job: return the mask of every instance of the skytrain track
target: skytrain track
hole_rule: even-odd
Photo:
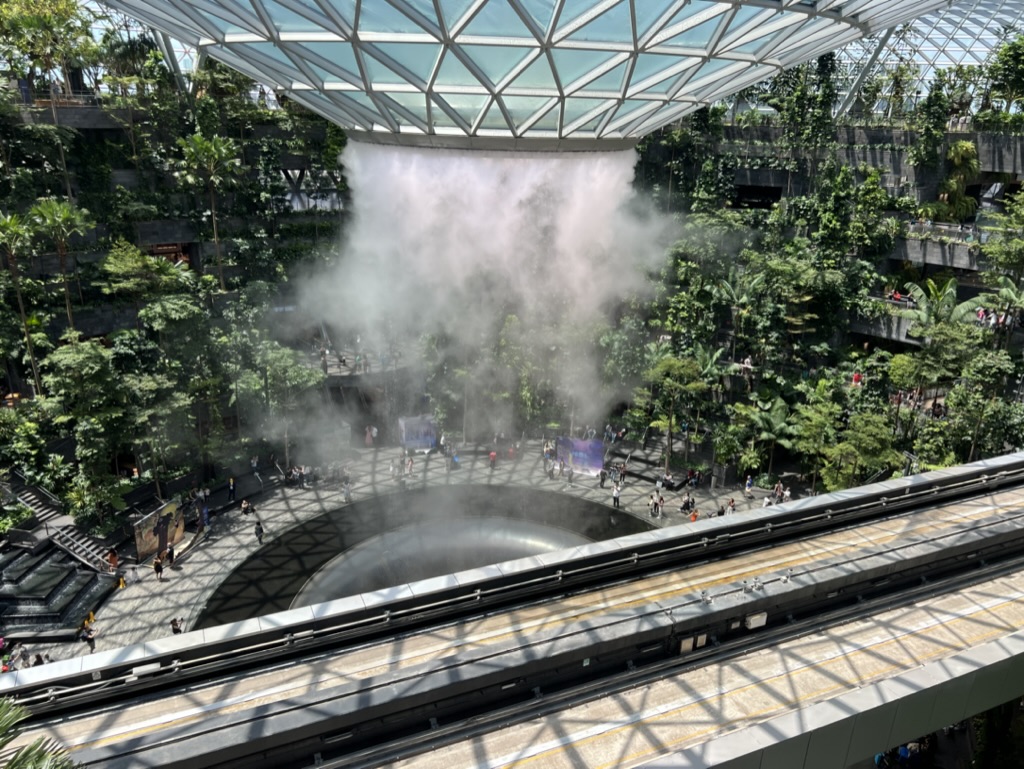
[[[319,761],[335,761],[337,766],[377,765],[413,751],[414,746],[463,739],[474,731],[516,720],[618,688],[634,686],[646,675],[663,675],[671,666],[692,666],[710,656],[772,642],[807,629],[918,596],[935,588],[934,580],[975,578],[993,568],[1013,568],[1024,543],[1024,489],[981,495],[977,485],[952,504],[928,509],[918,501],[899,514],[887,496],[865,523],[838,518],[831,507],[817,519],[840,529],[799,536],[796,530],[781,544],[753,543],[741,553],[707,553],[678,567],[661,565],[638,576],[623,577],[620,569],[584,588],[559,589],[554,596],[409,629],[333,649],[298,650],[201,681],[175,681],[173,670],[145,684],[160,691],[122,689],[118,703],[74,716],[76,698],[66,699],[59,719],[41,716],[32,733],[53,736],[72,747],[74,758],[87,766],[310,766]]]

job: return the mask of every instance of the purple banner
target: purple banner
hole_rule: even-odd
[[[557,459],[563,460],[577,472],[597,476],[603,467],[605,448],[602,440],[592,440],[574,439],[566,437],[557,437],[556,442]]]

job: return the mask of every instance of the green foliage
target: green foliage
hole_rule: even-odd
[[[840,442],[826,450],[827,461],[822,472],[822,480],[829,491],[855,486],[874,472],[895,469],[902,463],[902,456],[893,447],[892,429],[885,415],[877,413],[858,413],[850,417],[848,428],[842,433]]]
[[[66,750],[51,740],[40,738],[16,748],[12,747],[22,730],[18,725],[29,717],[29,711],[6,697],[0,699],[0,754],[4,754],[5,766],[11,769],[71,769],[75,764],[67,754]]]
[[[1019,36],[1012,40],[1005,42],[997,48],[988,66],[988,70],[994,93],[1004,101],[1003,109],[1006,113],[1010,113],[1017,102],[1024,97],[1024,36]]]

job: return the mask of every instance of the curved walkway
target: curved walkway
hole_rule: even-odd
[[[129,573],[127,588],[115,591],[96,613],[96,650],[109,650],[170,635],[170,620],[181,617],[184,631],[193,627],[218,586],[260,546],[254,534],[255,518],[241,515],[236,506],[225,507],[213,519],[206,535],[191,543],[187,536],[178,547],[174,567],[164,568],[163,581],[158,582],[149,562],[139,567],[137,583]],[[551,480],[544,474],[540,441],[525,443],[516,459],[502,458],[492,472],[485,455],[461,457],[460,469],[447,474],[443,457],[416,455],[408,488],[450,484],[514,484],[571,494],[607,505],[611,511],[611,482],[601,489],[596,478],[578,475],[571,487],[564,478]],[[280,487],[261,495],[257,481],[250,476],[239,481],[240,492],[255,491],[238,497],[238,503],[246,496],[256,505],[259,519],[265,529],[264,543],[268,543],[292,527],[345,504],[340,488],[335,485],[304,489]],[[398,448],[359,449],[349,465],[353,480],[352,495],[354,500],[370,495],[399,492],[399,485],[390,475],[390,462],[399,458]],[[628,479],[619,499],[623,511],[649,520],[647,501],[654,485],[634,477]],[[745,501],[741,490],[732,487],[713,494],[703,487],[695,494],[700,506],[714,509],[732,496],[741,510],[760,504],[762,500]],[[33,644],[27,650],[29,659],[37,653],[49,653],[53,661],[90,653],[86,643],[75,642],[56,645]],[[684,492],[671,492],[666,495],[666,514],[653,523],[663,526],[686,524],[690,519],[678,511]],[[226,491],[214,493],[211,506],[226,505]]]

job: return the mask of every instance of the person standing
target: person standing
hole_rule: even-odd
[[[601,489],[605,488],[605,483],[607,479],[608,475],[607,470],[602,467],[599,474],[599,484]]]
[[[263,545],[263,539],[265,532],[262,526],[261,522],[257,521],[254,529],[254,533],[258,541],[259,545]]]
[[[161,558],[157,557],[154,562],[153,567],[156,575],[159,582],[163,582],[163,562]]]
[[[618,484],[614,484],[612,491],[613,507],[617,509],[620,507],[620,488]]]
[[[736,510],[735,500],[731,497],[728,502],[727,509],[728,514],[735,514]]]
[[[752,498],[753,494],[753,487],[754,483],[751,475],[748,475],[745,484],[745,494],[747,498]]]
[[[170,622],[170,627],[173,634],[181,634],[183,631],[181,618],[173,618]]]
[[[230,477],[228,480],[228,484],[227,488],[228,494],[228,503],[234,503],[236,499],[236,483],[234,477]]]
[[[654,493],[652,492],[649,497],[647,504],[649,510],[649,514],[652,518],[656,516],[656,498]]]
[[[174,563],[175,556],[173,544],[169,544],[166,553],[167,561],[169,567],[173,567]]]
[[[574,478],[575,472],[574,467],[571,463],[568,468],[567,478],[569,486],[573,486],[574,482]]]
[[[665,499],[663,495],[659,495],[658,504],[658,517],[662,517],[664,515]]]

